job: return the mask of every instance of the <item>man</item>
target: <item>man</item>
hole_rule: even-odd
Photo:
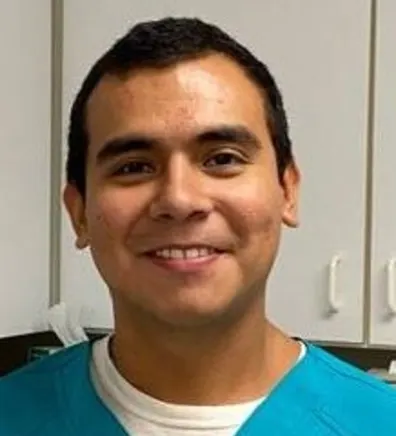
[[[277,252],[282,225],[297,227],[299,172],[292,154],[286,118],[279,89],[265,66],[243,47],[219,29],[196,19],[168,19],[138,24],[97,62],[86,78],[71,110],[67,179],[64,200],[76,233],[76,246],[81,249],[89,247],[95,263],[112,296],[115,324],[114,334],[92,344],[76,345],[10,375],[0,383],[0,435],[8,435],[229,435],[396,435],[396,394],[389,387],[307,343],[290,338],[267,320],[264,309],[265,286]]]

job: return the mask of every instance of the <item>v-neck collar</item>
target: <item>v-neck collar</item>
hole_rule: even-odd
[[[263,430],[270,430],[272,436],[289,436],[296,435],[301,436],[301,428],[307,428],[308,422],[310,428],[313,422],[312,415],[322,407],[321,401],[318,392],[307,388],[307,386],[317,385],[318,380],[315,380],[315,374],[309,370],[312,355],[315,351],[315,347],[305,342],[306,352],[305,356],[292,367],[275,386],[268,395],[265,401],[261,403],[241,427],[235,436],[248,436],[261,435]],[[311,405],[308,411],[306,405]]]
[[[319,400],[312,392],[304,389],[304,385],[310,384],[309,378],[310,371],[307,371],[312,345],[304,344],[307,348],[305,356],[291,368],[265,399],[239,429],[235,436],[248,436],[261,435],[264,429],[271,429],[271,436],[286,436],[301,434],[298,429],[308,417],[306,410],[301,408],[301,404],[307,403],[320,407]],[[80,345],[81,349],[78,363],[65,370],[73,371],[72,376],[65,377],[66,383],[59,379],[59,388],[62,392],[61,398],[63,398],[67,409],[66,419],[70,420],[67,425],[72,429],[72,434],[83,434],[87,436],[96,436],[100,428],[100,433],[110,436],[129,436],[116,418],[103,403],[97,394],[90,375],[91,344],[87,342]],[[296,419],[300,425],[296,426]]]

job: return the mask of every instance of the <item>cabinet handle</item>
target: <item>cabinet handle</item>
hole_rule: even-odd
[[[338,266],[342,259],[341,255],[334,255],[330,263],[329,282],[329,289],[328,300],[330,308],[333,313],[338,313],[342,306],[342,302],[337,296],[337,272]]]
[[[395,290],[395,279],[394,275],[396,260],[396,258],[391,258],[388,263],[387,268],[387,280],[388,278],[387,287],[387,302],[390,312],[392,315],[396,315],[396,311]]]

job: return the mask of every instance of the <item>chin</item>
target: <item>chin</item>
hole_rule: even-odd
[[[161,315],[157,316],[162,323],[171,327],[179,329],[183,329],[206,328],[220,324],[222,324],[222,321],[227,317],[221,315],[218,313],[207,313],[173,313],[172,316]]]
[[[241,314],[246,310],[232,299],[225,301],[197,302],[186,304],[179,304],[177,306],[157,307],[157,310],[151,312],[154,316],[162,322],[170,326],[181,328],[207,327],[226,324],[235,320]]]

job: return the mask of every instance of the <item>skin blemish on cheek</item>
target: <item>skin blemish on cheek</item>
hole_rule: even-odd
[[[100,228],[104,229],[107,227],[106,222],[102,215],[98,212],[96,212],[93,217],[93,225],[94,225],[96,229],[98,225]]]

